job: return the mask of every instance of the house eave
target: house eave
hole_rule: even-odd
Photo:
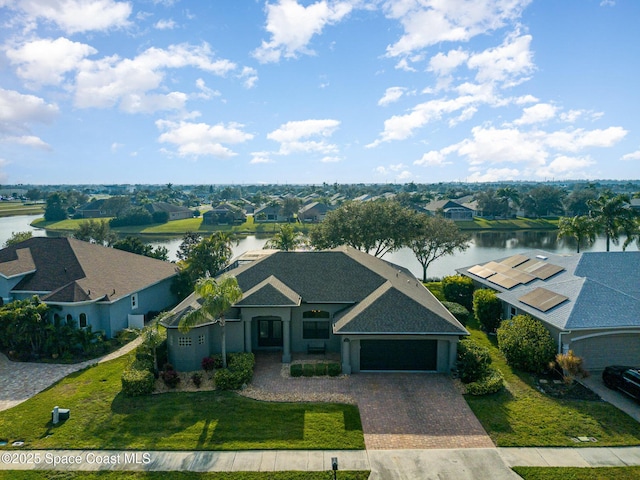
[[[0,272],[0,276],[1,276],[6,279],[9,280],[17,277],[29,275],[29,274],[34,273],[38,270],[35,269],[27,271],[18,273],[15,273],[17,274],[7,276],[1,273]]]
[[[429,336],[467,336],[471,333],[464,331],[466,332],[369,332],[347,331],[334,331],[333,333],[337,335],[396,335]]]

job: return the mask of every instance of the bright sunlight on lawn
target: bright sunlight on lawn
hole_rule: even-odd
[[[38,449],[64,448],[69,449],[210,450],[293,449],[364,449],[364,441],[358,408],[352,405],[301,403],[275,403],[254,401],[230,392],[170,393],[130,399],[121,394],[121,373],[128,359],[121,358],[72,374],[28,401],[0,414],[0,433],[7,441],[23,440],[27,448]],[[70,419],[56,426],[50,423],[52,407],[56,405],[72,410]]]

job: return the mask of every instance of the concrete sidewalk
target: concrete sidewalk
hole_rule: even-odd
[[[262,472],[285,471],[330,471],[332,457],[338,458],[339,470],[371,470],[371,480],[413,479],[465,479],[490,478],[494,480],[507,480],[520,478],[509,467],[516,466],[573,466],[577,467],[640,466],[640,447],[588,447],[584,448],[507,448],[343,451],[285,450],[232,451],[228,452],[210,451],[179,452],[173,451],[154,451],[26,450],[13,449],[0,451],[0,470],[64,470],[90,471],[107,470],[147,471],[253,471]]]

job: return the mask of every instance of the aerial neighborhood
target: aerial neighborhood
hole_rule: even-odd
[[[640,183],[518,183],[481,186],[459,183],[430,185],[144,186],[4,187],[0,209],[29,212],[26,231],[11,232],[0,251],[0,355],[2,372],[0,402],[0,451],[15,452],[83,449],[93,451],[180,451],[241,452],[334,451],[355,478],[366,478],[379,468],[370,452],[414,450],[428,456],[433,449],[484,448],[498,456],[487,461],[514,476],[536,462],[519,458],[508,447],[614,448],[640,445],[640,389],[632,389],[640,364]],[[29,378],[41,367],[53,372],[48,380]],[[228,423],[222,430],[208,427],[209,423]],[[92,418],[100,418],[101,432],[94,428]],[[330,470],[337,465],[322,463],[318,470]],[[288,428],[305,433],[281,436]],[[159,244],[155,239],[168,237],[173,243]],[[159,410],[166,420],[153,420]]]

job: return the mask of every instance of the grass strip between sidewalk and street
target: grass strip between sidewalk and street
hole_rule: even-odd
[[[223,450],[289,449],[328,450],[365,449],[360,413],[355,405],[320,403],[282,403],[255,401],[232,392],[218,391],[166,393],[129,399],[121,393],[121,374],[129,359],[122,357],[72,374],[25,402],[0,413],[0,439],[10,442],[24,441],[27,449],[104,449],[127,450]],[[56,406],[70,409],[70,418],[56,426],[51,423],[51,409]]]
[[[630,480],[640,478],[640,467],[635,466],[631,467],[598,467],[592,468],[570,467],[513,467],[513,470],[525,480]]]

